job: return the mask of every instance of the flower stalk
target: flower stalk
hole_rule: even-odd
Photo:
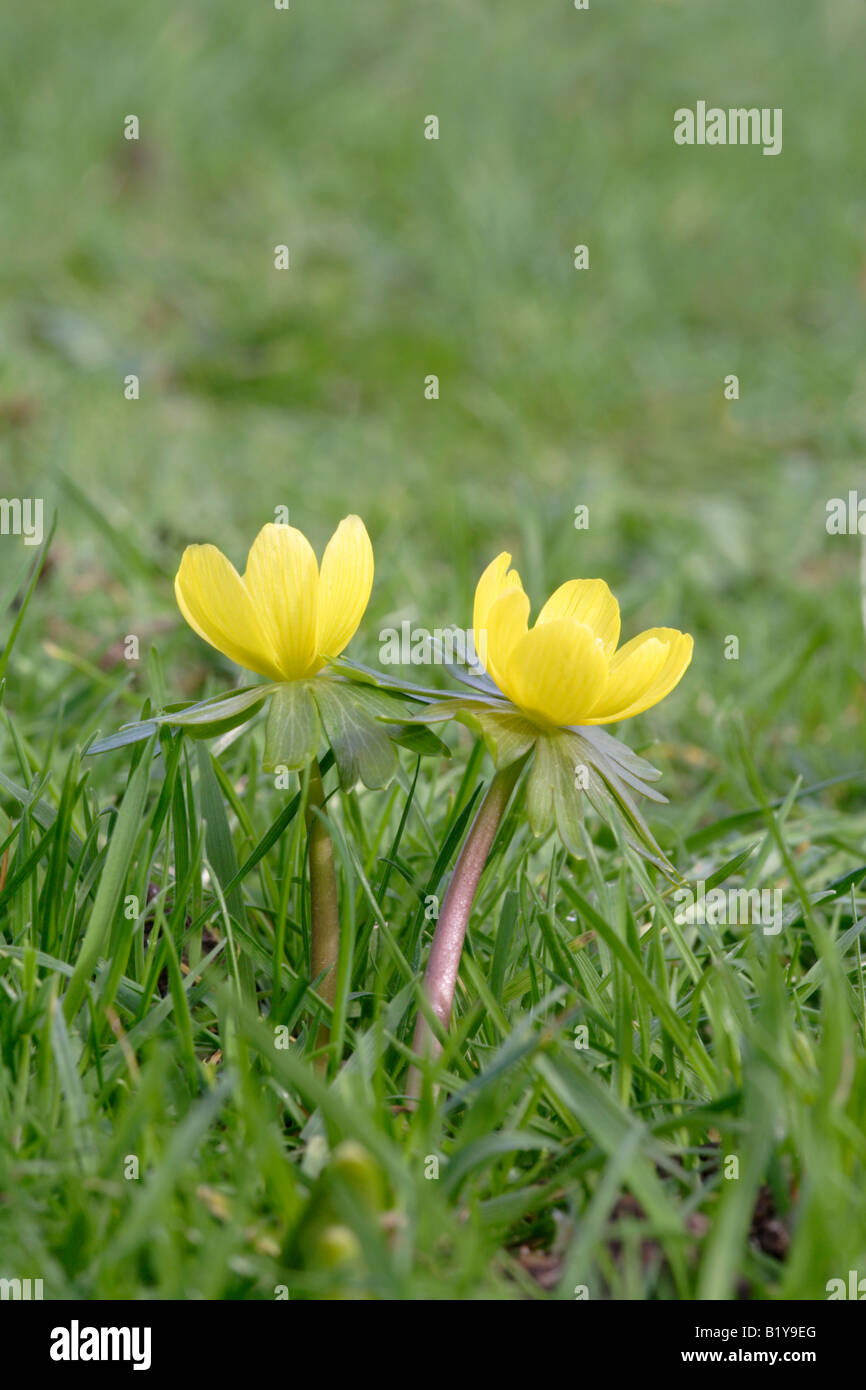
[[[448,1030],[464,941],[475,894],[501,821],[524,762],[522,757],[495,773],[464,842],[437,921],[423,985],[433,1013],[443,1030]],[[419,1058],[431,1060],[441,1054],[441,1047],[423,1012],[419,1012],[414,1037],[414,1051]],[[407,1085],[409,1096],[415,1099],[420,1095],[421,1079],[419,1067],[412,1066]]]
[[[314,981],[322,975],[317,987],[318,994],[331,1007],[335,999],[340,930],[338,894],[333,841],[328,829],[324,789],[318,761],[314,758],[310,766],[306,812],[310,892],[311,948],[311,976]],[[330,1040],[330,1028],[322,1021],[317,1034],[316,1048],[326,1047]]]

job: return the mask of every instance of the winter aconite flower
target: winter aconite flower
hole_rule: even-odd
[[[534,834],[544,837],[555,827],[565,847],[576,857],[587,852],[582,799],[630,845],[667,872],[673,870],[635,803],[635,793],[656,801],[666,800],[651,784],[661,774],[618,739],[596,726],[626,719],[656,705],[677,685],[692,659],[693,638],[674,629],[654,627],[620,646],[620,607],[602,579],[572,579],[555,590],[529,628],[530,601],[506,551],[485,568],[476,588],[473,619],[474,648],[483,670],[450,668],[470,691],[431,703],[419,718],[429,724],[457,718],[483,739],[497,769],[464,842],[437,919],[423,984],[429,1005],[443,1030],[448,1029],[463,944],[476,889],[511,799],[524,774],[525,815]],[[421,1060],[437,1055],[441,1048],[422,1010],[417,1019],[413,1048]],[[413,1099],[420,1094],[423,1073],[415,1065],[406,1084]]]
[[[476,650],[485,653],[486,669],[500,691],[519,709],[543,726],[601,725],[626,719],[656,705],[676,686],[690,663],[694,640],[688,635],[670,628],[651,628],[619,647],[620,606],[602,579],[573,579],[558,587],[544,605],[532,627],[528,626],[530,603],[516,571],[510,568],[511,555],[503,551],[483,572],[476,589],[473,620]]]
[[[430,724],[456,717],[482,736],[499,771],[532,754],[526,790],[527,817],[535,834],[544,835],[555,824],[566,847],[579,854],[582,841],[581,805],[584,794],[599,815],[613,823],[618,812],[628,840],[659,863],[667,863],[634,802],[634,792],[659,802],[666,799],[649,785],[661,775],[623,743],[596,726],[627,719],[656,705],[676,686],[691,661],[693,638],[673,628],[652,628],[620,646],[620,614],[617,602],[603,579],[573,579],[559,586],[543,606],[533,626],[529,626],[530,603],[508,553],[503,551],[483,572],[476,588],[473,619],[474,645],[484,672],[450,669],[470,690],[458,696],[436,700],[419,718]]]
[[[370,538],[360,517],[344,517],[325,549],[320,567],[306,536],[290,525],[265,524],[252,544],[242,575],[214,545],[192,545],[185,550],[175,581],[175,592],[183,617],[200,636],[239,665],[268,678],[271,682],[165,717],[166,722],[189,726],[232,719],[237,723],[269,700],[263,763],[266,769],[300,770],[316,757],[322,736],[330,744],[343,785],[383,786],[391,779],[398,763],[392,742],[409,738],[417,749],[417,729],[404,730],[399,722],[406,714],[405,702],[347,674],[333,664],[353,637],[368,604],[375,565]],[[387,733],[383,718],[394,723]]]
[[[319,563],[306,537],[293,526],[266,524],[252,543],[243,575],[213,544],[194,544],[184,551],[174,584],[180,612],[196,633],[232,661],[264,678],[266,682],[221,692],[197,703],[171,706],[89,749],[102,752],[159,732],[164,747],[165,735],[205,739],[238,727],[267,707],[263,768],[276,773],[276,786],[287,787],[286,774],[302,772],[308,854],[310,979],[324,1005],[333,1009],[340,947],[340,908],[330,816],[323,778],[333,758],[342,785],[386,786],[398,767],[395,742],[407,742],[418,752],[442,747],[430,732],[402,723],[418,704],[400,691],[384,691],[335,663],[355,633],[371,596],[374,566],[371,542],[361,518],[350,515],[340,522]],[[315,1038],[321,1064],[330,1036],[328,1022],[322,1018]],[[327,762],[318,763],[323,741],[330,749]],[[249,976],[244,986],[255,998],[255,980]]]
[[[175,593],[182,615],[199,636],[240,666],[281,683],[311,677],[344,650],[359,625],[370,596],[374,570],[373,549],[361,518],[351,515],[342,520],[327,546],[319,568],[313,548],[302,532],[291,526],[269,523],[262,528],[250,548],[243,576],[214,544],[192,545],[185,550],[175,581]]]
[[[179,609],[195,633],[235,663],[265,678],[265,682],[227,690],[192,704],[175,705],[93,746],[93,751],[105,751],[147,736],[158,726],[185,730],[193,738],[208,738],[244,724],[267,705],[263,766],[268,770],[300,771],[313,763],[323,740],[330,746],[343,785],[385,786],[398,767],[394,743],[406,743],[417,752],[441,751],[442,745],[431,734],[404,722],[418,705],[411,694],[378,688],[358,669],[338,660],[359,626],[371,594],[374,566],[372,544],[361,518],[351,515],[342,520],[327,545],[320,564],[303,532],[289,525],[265,524],[252,543],[243,573],[212,543],[187,546],[174,581]]]

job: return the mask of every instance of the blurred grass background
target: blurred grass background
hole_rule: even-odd
[[[866,424],[862,346],[866,164],[861,47],[866,19],[857,0],[606,4],[578,13],[569,4],[387,3],[236,7],[225,0],[174,7],[152,0],[125,8],[89,0],[71,15],[41,2],[6,18],[1,38],[3,164],[0,416],[2,495],[41,495],[59,511],[56,575],[43,597],[49,629],[79,587],[88,588],[86,633],[72,634],[85,655],[174,612],[168,577],[186,541],[213,539],[240,565],[252,534],[281,502],[320,546],[341,514],[359,510],[373,534],[379,568],[370,623],[352,651],[371,656],[380,622],[467,623],[473,582],[491,554],[509,547],[536,597],[572,574],[605,574],[621,597],[629,623],[664,622],[696,631],[699,663],[678,705],[750,690],[769,659],[782,664],[809,636],[836,653],[821,669],[841,717],[860,643],[856,540],[826,537],[825,501],[859,482]],[[707,102],[784,108],[784,151],[774,159],[753,148],[680,148],[671,139],[675,107]],[[828,713],[801,679],[789,686],[787,712],[812,735]],[[740,634],[741,664],[718,663],[726,634]],[[202,656],[186,632],[175,651],[183,664]],[[141,400],[124,400],[123,377],[140,374]],[[724,401],[723,378],[738,373],[742,399]],[[291,247],[290,271],[273,269],[275,244]],[[589,245],[591,269],[574,271],[573,246]],[[123,140],[124,116],[140,118],[140,142]],[[590,530],[574,531],[576,504],[590,505]],[[440,376],[441,400],[424,400],[426,374]],[[440,141],[423,139],[424,116],[439,116]],[[20,547],[0,546],[4,567],[19,563]],[[756,701],[758,723],[779,710]]]

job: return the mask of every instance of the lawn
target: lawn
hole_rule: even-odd
[[[0,498],[43,499],[44,545],[0,534],[0,1277],[43,1278],[46,1299],[826,1299],[828,1280],[866,1273],[866,898],[862,537],[828,532],[828,503],[866,486],[863,346],[866,201],[865,15],[856,0],[569,5],[467,0],[254,4],[84,1],[67,15],[41,1],[1,18]],[[500,829],[474,904],[449,1040],[416,1108],[405,1103],[419,988],[438,904],[493,765],[468,728],[441,726],[451,757],[401,750],[399,776],[385,789],[343,788],[325,766],[340,888],[343,952],[329,1048],[316,1060],[321,1005],[311,979],[303,777],[282,786],[263,767],[264,717],[207,742],[185,737],[94,755],[87,746],[152,710],[229,690],[241,674],[184,624],[172,584],[185,545],[212,541],[241,567],[253,535],[281,509],[321,549],[343,515],[363,516],[377,557],[372,599],[348,655],[375,667],[386,628],[471,626],[475,581],[496,553],[511,551],[534,607],[567,578],[603,576],[621,602],[624,638],[656,625],[693,633],[695,659],[674,694],[614,731],[662,771],[667,805],[642,807],[679,876],[672,882],[588,811],[583,854],[529,830],[523,781]],[[696,103],[784,109],[783,152],[675,145],[673,110]],[[674,895],[677,882],[779,893],[780,926],[684,919]],[[68,1003],[81,951],[94,954],[80,1002]],[[440,666],[405,669],[407,679],[448,686]]]

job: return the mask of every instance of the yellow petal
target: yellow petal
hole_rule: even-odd
[[[505,675],[505,687],[510,699],[526,712],[554,725],[570,725],[585,722],[583,717],[597,701],[607,677],[608,663],[601,646],[590,629],[571,618],[558,618],[534,627],[517,641],[510,654]]]
[[[374,562],[372,546],[364,524],[358,516],[350,515],[341,521],[324,552],[320,571],[316,647],[317,655],[334,659],[344,649],[357,629],[368,603],[373,582]]]
[[[244,583],[264,625],[270,634],[285,679],[296,679],[315,670],[317,593],[319,583],[316,557],[306,537],[294,527],[268,523],[261,530],[250,548],[244,579]]]
[[[242,667],[279,681],[282,677],[274,645],[241,578],[231,563],[214,545],[190,545],[184,552],[175,580],[175,593],[180,610],[189,625],[207,642]]]
[[[482,574],[476,587],[473,617],[473,631],[478,634],[487,628],[490,609],[499,598],[515,589],[522,591],[522,586],[519,575],[515,570],[509,570],[511,555],[504,551],[490,563]]]
[[[662,669],[667,658],[670,645],[668,641],[643,633],[624,645],[615,655],[610,665],[608,683],[600,698],[596,712],[602,715],[630,707],[648,690]]]
[[[693,637],[674,629],[655,628],[638,635],[617,652],[611,664],[608,685],[589,717],[583,721],[588,724],[603,724],[634,716],[660,702],[678,683],[691,661],[693,649]]]
[[[473,634],[478,658],[501,690],[512,651],[519,640],[526,634],[531,601],[521,588],[511,587],[494,602],[488,611],[486,626],[475,630]]]
[[[555,590],[543,607],[536,621],[536,626],[562,617],[571,617],[590,628],[597,638],[601,639],[603,648],[608,660],[612,659],[620,634],[620,616],[619,605],[605,581],[598,579],[575,579],[565,583]]]

